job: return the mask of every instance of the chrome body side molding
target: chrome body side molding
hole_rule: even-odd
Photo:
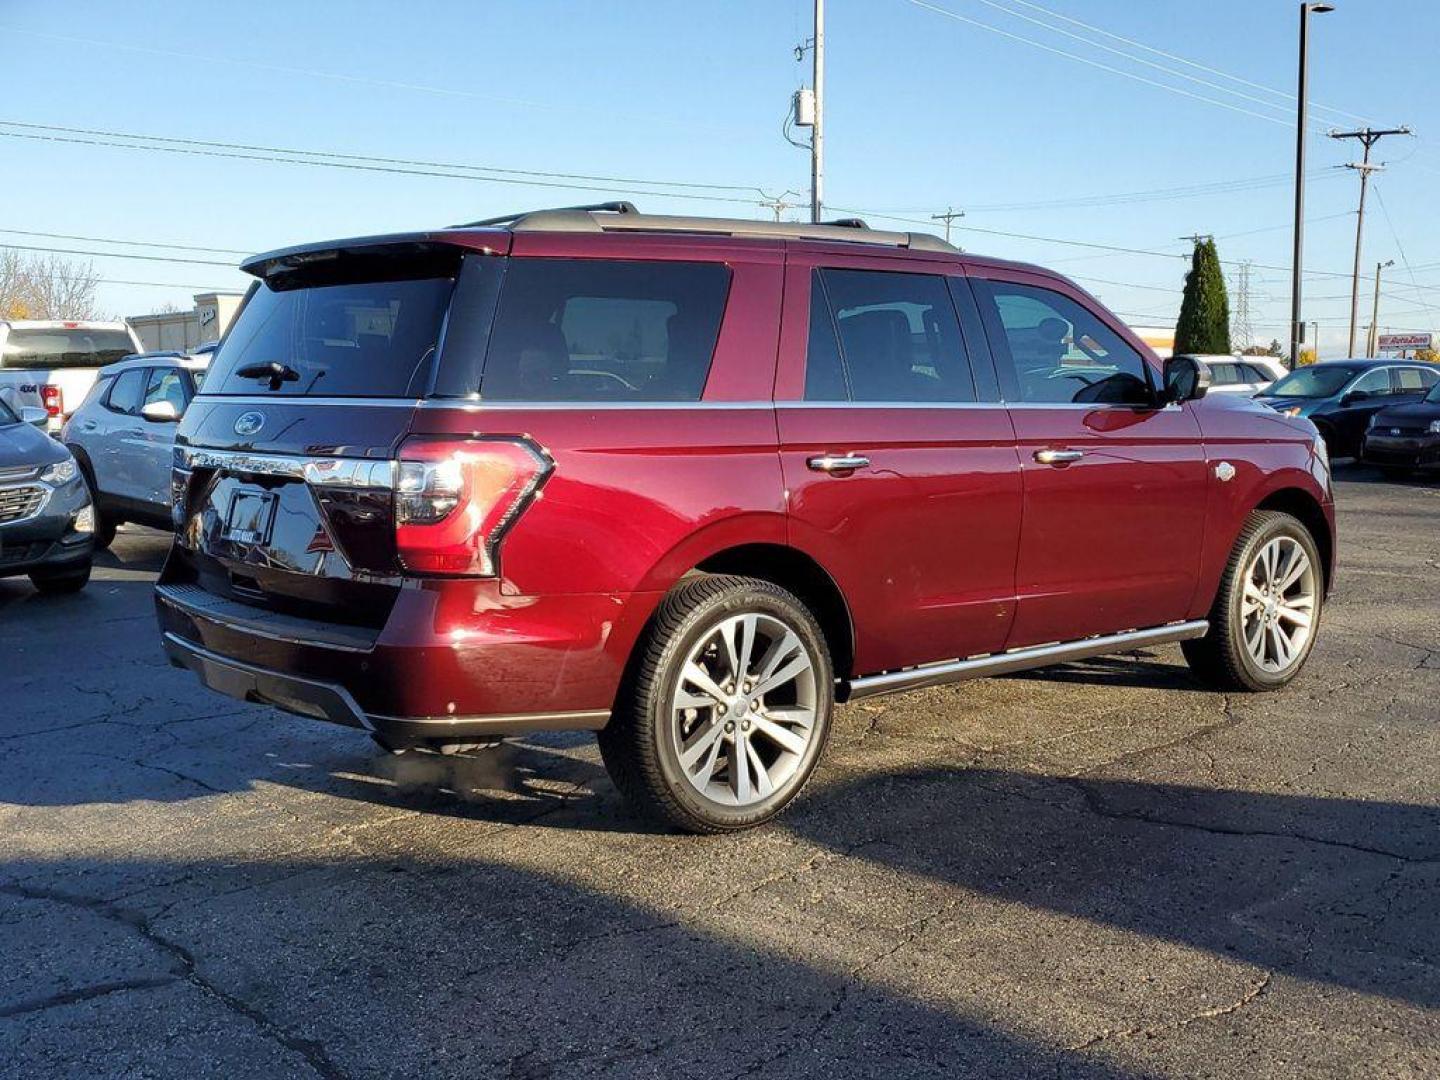
[[[999,675],[1102,655],[1139,647],[1171,643],[1202,637],[1210,630],[1208,621],[1198,620],[1059,643],[1028,647],[969,659],[949,661],[898,671],[863,677],[839,683],[837,698],[843,701],[853,701],[880,695]]]

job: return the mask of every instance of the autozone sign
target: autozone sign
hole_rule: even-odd
[[[1434,334],[1428,333],[1418,334],[1383,334],[1379,336],[1378,346],[1381,351],[1393,351],[1415,349],[1428,349],[1433,348]]]

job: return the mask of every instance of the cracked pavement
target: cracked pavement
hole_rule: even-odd
[[[693,838],[661,832],[630,816],[602,772],[592,738],[570,734],[523,739],[476,760],[389,758],[357,733],[213,696],[162,661],[148,595],[168,538],[130,527],[80,597],[40,598],[22,580],[0,587],[0,1074],[19,1076],[501,1077],[1234,1077],[1259,1075],[1436,1077],[1440,1061],[1440,479],[1387,483],[1366,469],[1337,471],[1342,567],[1308,672],[1280,695],[1217,695],[1197,686],[1172,647],[842,708],[827,761],[804,798],[775,826],[734,838]]]

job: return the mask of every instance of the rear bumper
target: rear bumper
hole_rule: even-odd
[[[383,629],[377,631],[294,618],[225,600],[191,585],[162,583],[154,593],[164,646],[172,664],[192,670],[209,688],[243,700],[267,703],[291,712],[369,730],[396,738],[454,738],[552,730],[599,729],[606,725],[634,636],[624,615],[640,605],[624,605],[614,596],[503,597],[494,581],[403,589]]]
[[[589,730],[602,728],[609,717],[608,711],[456,717],[416,717],[402,718],[367,714],[343,686],[276,671],[213,652],[167,631],[162,638],[171,665],[191,670],[207,688],[239,700],[270,705],[295,714],[370,731],[392,739],[449,739],[518,734],[542,730]]]

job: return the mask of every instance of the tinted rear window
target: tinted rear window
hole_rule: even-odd
[[[50,329],[20,328],[11,330],[5,340],[0,366],[12,369],[90,368],[108,365],[136,351],[128,333],[119,329]]]
[[[1325,366],[1321,367],[1304,367],[1292,372],[1276,382],[1267,390],[1267,394],[1279,397],[1304,398],[1321,398],[1335,395],[1357,373],[1355,368]]]
[[[481,399],[504,401],[693,401],[702,396],[729,288],[730,269],[719,263],[703,263],[511,258],[506,268],[480,387]]]
[[[205,386],[206,394],[257,394],[374,397],[419,396],[426,391],[430,369],[454,285],[452,277],[432,277],[278,289],[262,281],[249,298],[213,360]],[[268,377],[241,372],[276,362],[294,373],[271,391]]]

